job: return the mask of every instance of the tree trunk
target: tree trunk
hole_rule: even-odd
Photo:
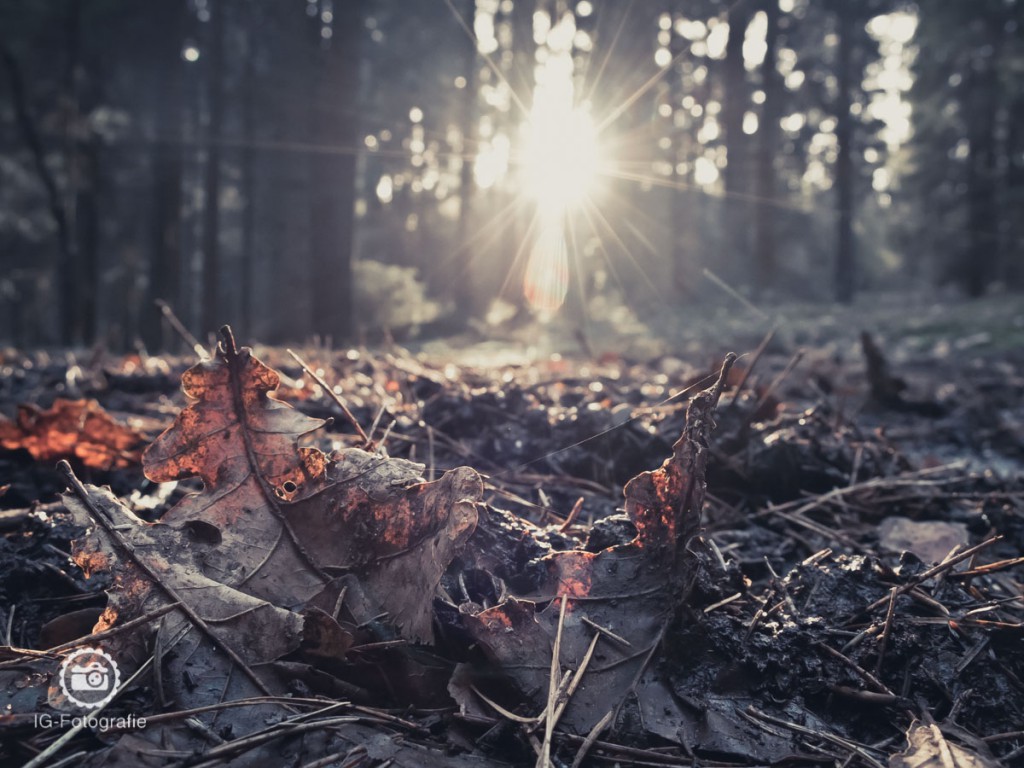
[[[78,134],[81,128],[80,94],[81,68],[81,0],[71,0],[66,30],[66,49],[67,57],[64,90],[65,105],[64,126],[64,150],[67,173],[67,183],[63,191],[63,207],[68,226],[68,247],[62,251],[64,262],[60,267],[57,278],[61,308],[61,341],[65,346],[84,342],[86,331],[81,325],[83,319],[82,310],[84,296],[90,289],[90,276],[84,274],[79,256],[79,235],[77,206],[82,171],[80,163]]]
[[[211,9],[210,50],[209,69],[207,73],[208,115],[206,153],[203,178],[204,200],[202,234],[203,271],[201,336],[216,330],[225,320],[223,308],[220,243],[220,214],[219,203],[221,180],[221,145],[223,131],[224,33],[224,0],[213,0]]]
[[[765,95],[765,99],[758,131],[759,136],[756,174],[755,242],[754,249],[756,288],[760,290],[771,287],[777,273],[777,261],[774,224],[778,211],[776,205],[776,179],[775,158],[779,148],[779,121],[781,117],[781,101],[784,94],[777,66],[777,52],[779,17],[778,1],[767,0],[762,6],[767,18],[765,57],[762,67],[762,89]]]
[[[964,289],[970,297],[981,297],[994,277],[999,260],[997,180],[998,171],[997,149],[999,53],[999,36],[1002,28],[998,20],[988,20],[986,39],[993,41],[994,48],[988,56],[976,51],[968,71],[966,86],[967,102],[965,111],[969,146],[967,169],[967,188],[969,245],[960,271]]]
[[[724,93],[722,113],[724,134],[727,152],[727,164],[724,170],[725,200],[723,223],[725,227],[724,238],[725,248],[721,268],[727,278],[734,280],[746,272],[744,265],[749,248],[748,206],[748,143],[742,129],[748,100],[743,52],[745,33],[753,14],[750,3],[738,2],[731,5],[728,14],[729,33],[726,46],[724,66]]]
[[[157,14],[156,21],[164,33],[154,41],[159,87],[156,91],[155,124],[157,132],[153,153],[152,175],[154,200],[152,233],[146,306],[142,312],[144,341],[153,352],[165,350],[176,344],[177,335],[165,336],[162,314],[156,303],[159,299],[180,310],[182,202],[183,161],[181,149],[184,64],[181,55],[185,8],[183,3],[158,3],[154,9]]]
[[[362,0],[349,0],[335,5],[333,35],[326,43],[321,59],[320,76],[313,118],[314,142],[319,153],[314,159],[311,194],[311,306],[314,331],[342,343],[351,338],[353,326],[352,304],[353,300],[352,269],[358,111],[359,46],[362,28]]]
[[[685,96],[683,78],[678,69],[679,57],[687,45],[686,39],[673,30],[670,45],[674,69],[669,75],[669,97],[672,109],[669,129],[672,140],[671,154],[673,186],[670,193],[670,219],[672,250],[673,283],[676,289],[688,297],[692,296],[697,282],[696,275],[697,265],[691,255],[694,250],[691,236],[692,194],[688,174],[680,172],[681,164],[693,162],[690,156],[690,131],[688,125],[676,125],[676,115]],[[671,0],[667,8],[674,23],[685,13],[683,0]],[[687,239],[691,245],[687,249]]]
[[[253,280],[255,253],[255,204],[256,200],[255,181],[255,98],[254,85],[255,77],[253,63],[255,55],[255,32],[250,25],[246,35],[246,59],[243,70],[242,101],[243,145],[240,162],[243,208],[241,213],[240,304],[240,322],[245,335],[252,335],[255,331],[252,324]]]
[[[466,84],[461,95],[461,115],[462,153],[459,186],[459,217],[457,225],[456,252],[460,255],[455,264],[458,274],[453,282],[456,286],[457,300],[462,312],[458,320],[465,321],[478,314],[481,303],[475,272],[476,265],[470,241],[473,196],[475,192],[474,167],[477,145],[477,97],[478,91],[477,74],[478,62],[475,38],[467,35],[463,53]],[[464,9],[464,19],[469,29],[473,29],[476,5],[475,0],[467,0]],[[515,0],[517,6],[526,0]]]
[[[837,29],[838,37],[836,71],[838,90],[835,108],[837,122],[836,133],[838,146],[835,175],[838,211],[836,235],[836,254],[834,278],[834,294],[837,301],[848,304],[852,301],[855,290],[855,244],[853,228],[854,204],[853,125],[853,117],[850,110],[855,77],[853,72],[852,51],[853,20],[852,11],[845,0],[837,2]]]
[[[71,305],[63,303],[67,300],[65,292],[70,286],[70,281],[63,278],[64,271],[74,260],[74,247],[73,236],[58,183],[45,158],[45,150],[30,109],[20,65],[12,52],[0,43],[0,55],[7,69],[12,101],[19,130],[31,153],[37,174],[46,192],[49,209],[57,231],[58,256],[55,265],[58,278],[60,305],[57,310],[60,339],[61,343],[71,343],[64,338],[67,327],[65,318],[70,316]]]

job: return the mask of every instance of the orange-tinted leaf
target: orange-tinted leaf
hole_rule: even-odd
[[[285,526],[281,504],[313,494],[325,485],[326,457],[317,449],[297,449],[297,438],[320,427],[325,422],[305,416],[272,396],[279,383],[279,375],[254,357],[248,348],[237,349],[228,333],[215,359],[197,364],[183,375],[183,391],[193,402],[180,413],[173,425],[153,442],[142,457],[146,477],[158,483],[197,476],[204,481],[204,491],[186,497],[162,518],[162,522],[187,528],[198,546],[206,548],[205,574],[229,586],[249,582],[249,592],[284,605],[305,601],[329,580],[315,568]]]
[[[94,400],[75,400],[57,399],[49,409],[43,410],[31,404],[19,406],[15,422],[0,416],[0,446],[8,450],[26,449],[37,461],[52,461],[76,458],[85,466],[95,469],[107,470],[137,465],[143,436],[130,428],[117,422]]]

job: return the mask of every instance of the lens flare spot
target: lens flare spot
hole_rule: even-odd
[[[559,225],[551,224],[542,228],[533,247],[527,266],[523,287],[525,297],[531,308],[537,311],[543,316],[551,316],[559,310],[564,302],[568,287],[568,257],[563,228]]]

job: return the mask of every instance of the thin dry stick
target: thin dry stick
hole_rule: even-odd
[[[615,713],[615,707],[603,716],[601,720],[593,727],[579,748],[572,764],[572,768],[579,768],[585,758],[588,751],[598,739],[600,735],[611,722]]]
[[[983,575],[1007,569],[1024,563],[1024,557],[1017,557],[1010,559],[1006,559],[977,567],[967,570],[949,574],[946,578],[953,579],[966,579],[976,576]]]
[[[331,387],[317,374],[291,349],[286,349],[286,352],[292,357],[305,373],[309,376],[321,387],[322,391],[330,397],[341,410],[343,414],[356,431],[359,436],[367,446],[369,443],[369,439],[353,414],[339,394]]]
[[[205,348],[188,330],[177,317],[167,302],[161,299],[157,299],[155,303],[159,308],[164,318],[175,332],[192,348],[201,361],[207,361],[212,358]]]
[[[627,640],[609,629],[593,621],[584,615],[581,619],[582,622],[611,639],[627,647],[632,647],[631,643]]]
[[[848,666],[869,685],[879,692],[895,698],[895,694],[877,678],[844,654],[823,642],[817,642],[816,645],[828,653]]]
[[[542,716],[527,717],[516,714],[498,704],[481,692],[477,687],[470,685],[470,688],[478,697],[499,714],[511,721],[530,726],[535,726],[541,722]]]
[[[906,583],[896,588],[898,595],[907,593],[934,576],[950,569],[958,563],[971,557],[979,551],[990,546],[1003,538],[1003,535],[996,535],[974,546],[967,549],[955,556],[919,574]],[[871,611],[886,603],[891,598],[883,597],[869,605],[863,610]]]
[[[146,719],[148,725],[174,721],[200,714],[234,708],[252,706],[282,705],[294,712],[294,705],[307,705],[322,708],[325,702],[319,699],[299,698],[293,698],[285,696],[272,696],[268,697],[255,697],[225,701],[210,705],[153,715],[147,715]],[[127,729],[118,728],[110,728],[103,732],[116,732]]]
[[[210,768],[223,765],[225,758],[241,754],[276,739],[322,729],[325,729],[360,721],[360,717],[341,716],[312,722],[300,723],[284,721],[266,729],[226,743],[205,751],[202,755],[206,760],[197,764],[190,762],[193,758],[173,764],[172,768],[184,768],[187,764],[197,768]]]
[[[886,768],[883,764],[867,753],[865,747],[826,731],[819,731],[774,717],[758,710],[751,705],[747,710],[747,714],[756,722],[761,721],[783,727],[798,733],[823,739],[852,751],[875,768]]]
[[[889,643],[889,633],[893,625],[893,615],[896,611],[896,589],[894,586],[892,593],[889,597],[889,608],[886,612],[886,623],[882,630],[882,636],[879,640],[879,657],[874,664],[874,676],[877,677],[882,674],[882,664],[883,660],[886,656],[886,647]]]
[[[178,607],[178,603],[170,603],[124,623],[103,631],[93,633],[53,647],[48,649],[48,653],[58,653],[65,650],[108,638],[133,629],[138,626],[145,625]]]
[[[704,276],[721,289],[753,313],[765,320],[769,320],[770,316],[752,303],[716,274],[709,269],[705,268],[702,271]]]
[[[372,438],[386,410],[386,404],[382,402],[378,411],[370,427],[366,440],[366,446],[368,450],[372,450],[373,442]]]
[[[554,724],[557,724],[573,695],[581,683],[584,675],[594,653],[597,644],[600,637],[600,633],[595,633],[592,638],[591,642],[579,667],[572,677],[564,696],[560,697],[560,702],[554,716]]]
[[[805,350],[800,347],[794,354],[783,370],[770,384],[751,411],[752,418],[763,406],[776,390],[799,363],[805,354]]]
[[[583,507],[584,497],[580,496],[575,503],[568,516],[559,528],[559,532],[565,532],[573,525]]]
[[[555,722],[554,716],[557,703],[558,689],[561,683],[560,664],[559,657],[567,603],[567,595],[562,594],[558,625],[552,653],[549,686],[549,692],[546,711],[545,733],[542,747],[542,751],[537,763],[538,768],[551,768],[550,754],[552,738]]]
[[[172,601],[178,603],[178,607],[207,637],[217,648],[226,654],[260,691],[269,696],[270,692],[259,678],[234,650],[213,633],[208,624],[182,598],[174,589],[163,582],[158,575],[136,552],[133,546],[126,541],[98,507],[92,499],[84,486],[74,473],[69,463],[62,459],[58,464],[58,469],[86,508],[90,515],[104,530],[115,545],[125,552],[128,556],[151,581],[169,596]]]
[[[776,333],[777,328],[772,328],[767,333],[753,353],[751,359],[735,389],[732,399],[729,404],[729,407],[735,406],[746,384],[756,365],[770,342]]]

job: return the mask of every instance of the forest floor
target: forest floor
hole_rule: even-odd
[[[302,474],[265,469],[259,427],[270,379],[254,374],[228,343],[191,381],[193,393],[221,404],[197,420],[185,419],[181,379],[196,357],[0,350],[0,700],[0,764],[453,766],[490,765],[1024,765],[1024,308],[1013,297],[947,302],[892,296],[840,309],[813,305],[680,311],[641,322],[623,306],[599,307],[585,324],[563,320],[380,349],[296,348],[297,356],[339,395],[332,399],[286,350],[254,344],[256,357],[281,375],[275,396],[311,419],[334,420],[301,441],[328,454],[326,475],[302,453]],[[58,722],[55,713],[83,714],[60,695],[61,659],[86,642],[110,650],[136,678],[101,708],[111,722]],[[201,429],[223,411],[235,414],[224,434],[245,433],[238,449],[259,481],[250,491],[220,490],[233,459],[211,457]],[[273,552],[247,572],[245,523],[253,506],[228,494],[268,494],[266,527],[278,531]],[[208,628],[179,605],[209,588],[230,611],[195,602]],[[687,407],[690,397],[714,385],[729,351],[740,355],[716,390]],[[151,716],[143,730],[113,721],[130,713]],[[276,562],[283,539],[293,540],[295,560]],[[289,422],[274,433],[301,436],[311,428]],[[163,558],[146,573],[132,552]],[[253,631],[254,605],[275,613]],[[295,643],[263,647],[297,626]],[[254,585],[260,570],[280,587]]]

